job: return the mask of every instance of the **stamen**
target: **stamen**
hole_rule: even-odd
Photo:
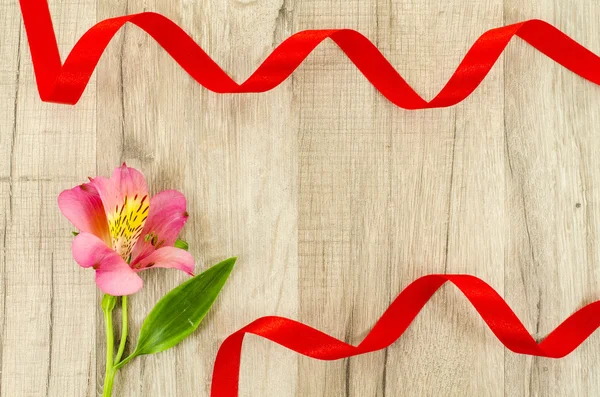
[[[148,195],[146,195],[139,201],[137,193],[134,197],[125,196],[122,204],[120,203],[115,206],[115,212],[109,216],[109,228],[111,235],[113,249],[120,254],[122,258],[127,259],[131,254],[131,252],[142,232],[145,221],[147,216],[140,220],[139,212],[143,210],[147,212],[149,205],[148,200]]]

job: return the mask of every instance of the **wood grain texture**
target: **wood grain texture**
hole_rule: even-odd
[[[197,271],[234,254],[241,257],[229,283],[200,330],[176,348],[158,355],[136,359],[117,376],[115,396],[208,396],[215,353],[225,337],[257,317],[274,314],[298,319],[349,342],[359,343],[393,298],[412,280],[428,272],[471,273],[485,279],[503,295],[536,338],[542,338],[577,308],[600,297],[600,169],[597,163],[600,90],[556,65],[516,39],[473,96],[453,108],[411,112],[398,109],[381,97],[332,42],[323,43],[285,83],[269,93],[250,95],[216,95],[195,84],[158,45],[135,27],[126,27],[110,45],[79,105],[72,107],[43,104],[38,98],[17,1],[0,0],[0,396],[95,396],[101,391],[104,362],[104,330],[92,274],[79,268],[70,257],[71,226],[57,211],[57,194],[95,174],[106,174],[123,161],[145,172],[152,193],[172,187],[186,193],[191,218],[183,234],[197,260]],[[430,99],[443,85],[473,41],[489,28],[530,18],[542,18],[554,24],[595,52],[600,54],[600,7],[596,1],[436,0],[237,0],[210,2],[153,0],[49,1],[63,57],[80,35],[97,20],[138,11],[159,11],[179,24],[238,81],[248,76],[278,43],[300,29],[350,27],[365,33],[418,91]],[[594,335],[567,359],[555,360],[518,356],[506,351],[459,292],[445,286],[425,308],[402,339],[384,351],[337,362],[316,362],[254,337],[245,339],[240,396],[594,396],[600,394],[600,334]],[[158,270],[144,274],[145,289],[131,298],[131,345],[147,312],[162,295],[186,278],[176,271]]]
[[[30,57],[17,2],[3,1],[1,14],[2,44],[2,117],[0,134],[2,143],[1,178],[3,232],[2,245],[2,331],[1,396],[95,396],[95,301],[96,291],[85,274],[73,271],[69,237],[72,227],[63,221],[56,204],[56,199],[61,190],[95,171],[95,84],[77,108],[44,104],[39,100]],[[61,50],[66,52],[96,19],[94,1],[52,4],[53,14],[59,22],[57,31]]]

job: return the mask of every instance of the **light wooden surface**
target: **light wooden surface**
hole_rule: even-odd
[[[275,314],[298,319],[349,342],[358,343],[401,289],[420,275],[439,272],[476,274],[497,288],[536,338],[542,338],[578,307],[600,298],[600,166],[596,160],[600,152],[600,89],[566,71],[520,41],[515,39],[482,85],[464,102],[450,109],[404,112],[383,99],[331,41],[319,47],[288,81],[269,93],[250,95],[216,95],[200,87],[149,38],[134,27],[128,27],[112,42],[81,102],[74,107],[45,104],[39,101],[17,0],[0,0],[0,396],[5,397],[54,396],[95,396],[101,390],[104,360],[103,327],[92,273],[79,268],[70,257],[71,226],[58,212],[56,196],[91,175],[106,174],[123,161],[144,171],[153,192],[176,187],[188,196],[191,219],[183,232],[201,269],[231,255],[241,257],[230,282],[199,331],[168,353],[137,359],[117,376],[115,396],[208,396],[214,356],[223,338],[259,316]],[[357,29],[369,37],[417,90],[430,98],[441,88],[470,45],[486,29],[530,18],[550,21],[595,52],[600,54],[600,7],[595,0],[568,1],[498,0],[297,0],[178,1],[162,0],[51,0],[51,9],[63,58],[86,29],[99,19],[147,10],[164,13],[183,27],[238,81],[248,76],[279,42],[301,29],[343,27]],[[444,286],[400,340],[385,351],[336,362],[319,362],[301,357],[257,337],[246,337],[243,354],[240,396],[597,396],[600,392],[600,334],[595,334],[574,353],[563,360],[533,358],[506,352],[458,290]],[[133,335],[156,300],[186,277],[166,270],[145,273],[146,288],[131,299]]]

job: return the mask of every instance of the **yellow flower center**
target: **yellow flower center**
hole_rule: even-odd
[[[131,253],[134,246],[140,236],[149,211],[149,200],[147,196],[140,198],[136,195],[135,197],[125,197],[124,203],[121,206],[117,205],[114,212],[108,214],[109,229],[112,242],[112,247],[125,261],[129,262]]]

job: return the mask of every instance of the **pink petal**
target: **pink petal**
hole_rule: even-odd
[[[60,209],[63,214],[79,231],[93,234],[106,242],[110,242],[108,223],[103,205],[99,195],[96,189],[91,183],[80,185],[68,190],[63,191],[58,198],[58,204]]]
[[[141,197],[148,193],[147,185],[144,176],[137,170],[131,167],[127,167],[125,163],[121,167],[117,167],[114,171],[110,179],[114,185],[118,187],[122,195],[132,197],[137,194]]]
[[[96,282],[99,288],[105,293],[116,296],[129,295],[134,293],[141,289],[143,284],[142,280],[118,254],[107,246],[104,242],[97,237],[89,233],[82,233],[75,237],[72,246],[72,251],[75,261],[81,266],[86,268],[93,267],[96,269]]]
[[[193,276],[194,266],[194,258],[190,253],[182,249],[174,247],[163,247],[154,251],[143,259],[138,262],[134,269],[137,270],[145,270],[145,269],[158,267],[165,268],[175,268],[183,271]]]
[[[148,195],[147,185],[143,175],[136,169],[128,167],[124,163],[122,166],[115,169],[110,179],[100,176],[93,179],[92,182],[97,189],[101,198],[107,213],[110,214],[117,211],[117,207],[120,207],[125,202],[125,197],[132,198],[136,197],[139,200]]]
[[[187,220],[189,216],[186,210],[186,200],[182,193],[175,190],[167,190],[159,193],[151,198],[149,214],[139,239],[132,252],[132,266],[135,266],[138,262],[158,248],[168,246],[173,246],[180,232]],[[152,236],[147,239],[143,238],[148,235]]]
[[[96,188],[98,192],[104,207],[107,215],[114,211],[116,207],[122,203],[124,199],[121,194],[117,186],[109,179],[102,176],[99,176],[91,179],[91,184]]]
[[[108,263],[103,267],[96,270],[96,283],[101,290],[105,293],[115,296],[131,295],[139,291],[143,286],[143,280],[122,260],[118,263],[116,262]]]

